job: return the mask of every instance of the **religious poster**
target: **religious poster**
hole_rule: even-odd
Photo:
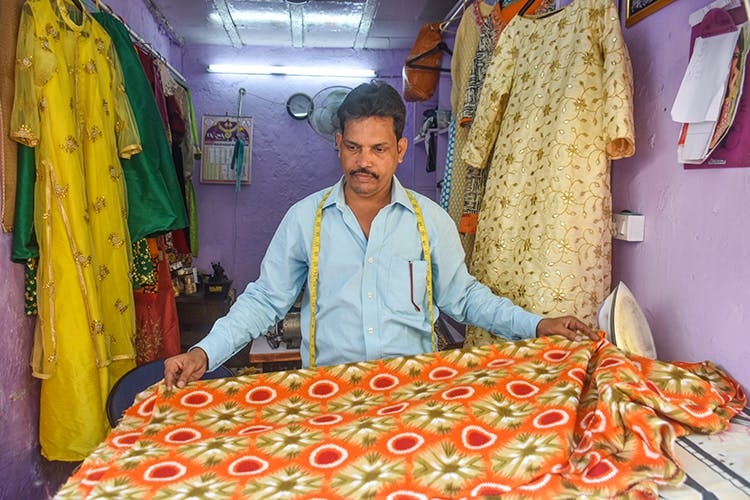
[[[252,134],[252,117],[234,117],[211,115],[203,115],[202,120],[202,160],[200,178],[201,183],[230,184],[236,184],[238,176],[241,184],[249,184],[251,180]]]

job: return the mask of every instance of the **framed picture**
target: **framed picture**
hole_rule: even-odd
[[[625,16],[625,24],[627,28],[651,14],[664,7],[675,0],[625,0],[626,11]]]
[[[238,118],[214,115],[204,115],[202,121],[202,160],[200,174],[200,182],[211,184],[236,184],[238,167],[233,168],[232,162],[237,140],[241,140],[245,146],[240,178],[241,184],[249,184],[251,180],[252,139],[253,121],[251,117],[242,117]]]

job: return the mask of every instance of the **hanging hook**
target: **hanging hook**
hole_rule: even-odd
[[[240,88],[239,90],[238,105],[237,113],[236,117],[238,121],[238,125],[239,124],[239,120],[241,113],[243,96],[247,93],[245,88]]]

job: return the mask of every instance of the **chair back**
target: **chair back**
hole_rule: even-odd
[[[126,409],[134,403],[135,396],[164,377],[164,360],[160,359],[140,365],[126,373],[117,381],[110,391],[106,403],[106,411],[111,427],[115,427]],[[201,379],[211,379],[229,377],[235,375],[226,367],[221,365],[214,370],[205,372]]]

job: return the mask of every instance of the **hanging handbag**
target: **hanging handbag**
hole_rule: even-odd
[[[426,23],[421,27],[414,44],[405,62],[403,69],[403,96],[405,100],[410,102],[426,100],[433,96],[439,80],[440,72],[445,71],[450,71],[450,69],[441,67],[442,56],[443,52],[452,53],[448,46],[442,40],[441,23]]]

